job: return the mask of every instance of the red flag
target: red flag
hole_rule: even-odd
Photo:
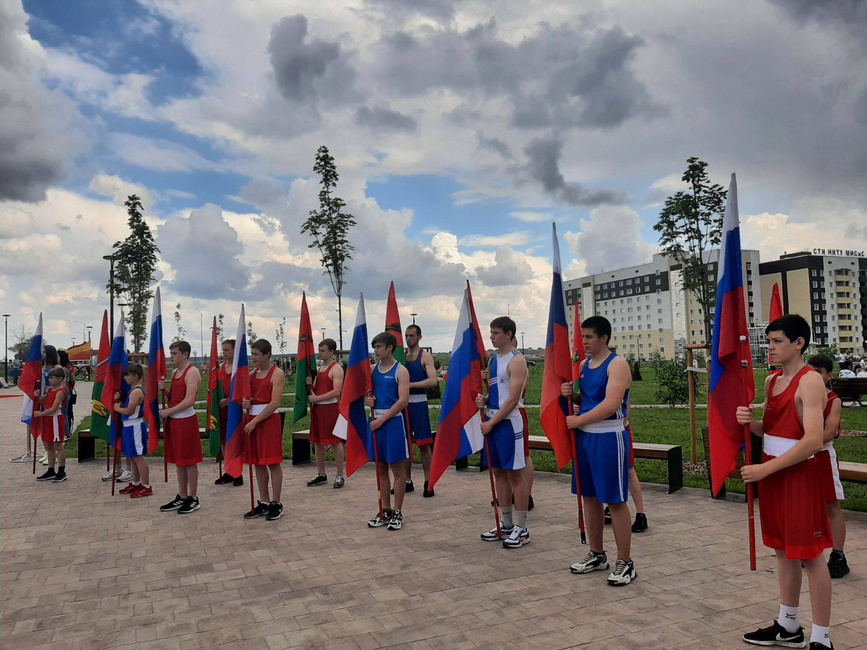
[[[487,351],[484,338],[482,337],[479,324],[474,307],[473,299],[469,280],[467,280],[467,293],[468,301],[472,324],[475,331],[475,337],[481,361],[481,365],[483,369],[487,367]],[[486,386],[485,382],[482,383]]]
[[[110,436],[108,421],[109,412],[103,401],[104,386],[108,365],[111,343],[107,309],[104,313],[99,343],[98,356],[92,398],[92,408],[91,431],[93,435],[108,443]],[[106,400],[113,399],[113,396],[106,396]]]
[[[770,323],[784,315],[779,284],[775,283],[773,286],[772,295],[770,304],[769,321]]]
[[[293,408],[293,422],[296,422],[307,415],[308,409],[309,388],[306,383],[308,376],[315,381],[316,375],[316,346],[314,342],[313,332],[306,300],[306,294],[303,291],[299,329],[298,349],[296,359],[296,367],[295,402]]]
[[[580,369],[581,361],[587,358],[586,352],[584,347],[579,309],[579,305],[577,299],[574,308],[574,317],[572,355],[572,379],[573,383],[578,382],[580,378]],[[574,388],[577,390],[577,383]]]
[[[397,345],[394,352],[395,359],[403,365],[406,365],[405,352],[401,323],[395,294],[394,283],[391,282],[388,295],[387,303],[385,331],[393,334],[397,340]]]

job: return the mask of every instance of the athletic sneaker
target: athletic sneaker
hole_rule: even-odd
[[[136,485],[130,482],[127,486],[119,490],[119,494],[125,495],[137,491],[141,486],[142,484]]]
[[[608,506],[606,506],[604,512],[604,522],[607,526],[608,525],[612,524],[612,520],[610,510]]]
[[[159,507],[161,512],[169,512],[178,510],[184,503],[184,499],[180,495],[176,495],[176,497],[171,501]]]
[[[265,516],[269,513],[269,504],[258,501],[256,507],[252,510],[245,513],[244,516],[245,519],[252,519]]]
[[[130,498],[141,498],[150,496],[154,495],[152,487],[145,487],[144,485],[140,485],[138,490],[130,494]]]
[[[414,492],[414,485],[412,481],[411,480],[406,483],[405,490],[406,493]]]
[[[235,479],[227,473],[224,473],[222,476],[215,480],[214,485],[221,485],[230,483]]]
[[[481,534],[480,536],[482,540],[487,541],[494,542],[506,539],[514,531],[514,526],[506,527],[501,521],[500,528],[500,534],[498,537],[498,532],[496,527],[487,532]]]
[[[524,545],[530,543],[530,537],[528,529],[515,525],[510,535],[503,540],[503,548],[519,548]]]
[[[426,481],[424,483],[423,493],[423,497],[428,498],[436,496],[434,490],[428,488],[430,482]]]
[[[824,645],[819,642],[811,642],[809,646],[810,650],[828,650],[828,647]],[[833,642],[830,647],[830,650],[834,650]]]
[[[369,527],[374,528],[386,526],[389,522],[391,518],[392,514],[392,510],[388,509],[384,509],[382,516],[378,511],[373,519],[368,521],[367,524]]]
[[[105,482],[111,481],[113,477],[118,477],[122,475],[122,470],[118,468],[115,472],[111,470],[100,479]]]
[[[184,501],[183,505],[177,510],[179,515],[184,514],[188,514],[200,509],[200,503],[198,497],[187,497]]]
[[[615,564],[615,568],[609,576],[607,581],[610,586],[623,586],[627,585],[632,581],[638,577],[635,571],[633,561],[625,561],[618,557]]]
[[[50,468],[44,473],[36,478],[37,481],[45,481],[54,480],[56,474],[54,469]]]
[[[344,486],[345,482],[345,478],[342,476],[337,476],[335,479],[333,486],[336,489],[342,488]]]
[[[282,517],[284,512],[284,508],[282,503],[278,503],[272,500],[268,506],[268,510],[265,518],[268,521],[273,521],[278,519]]]
[[[240,477],[234,478],[232,482],[233,486],[242,486],[244,485],[244,481],[243,476],[238,476]]]
[[[387,524],[387,530],[401,530],[403,523],[403,516],[400,510],[395,509],[392,512]]]
[[[125,470],[116,478],[116,482],[132,482],[133,478],[132,472],[129,470]]]
[[[67,476],[65,470],[61,469],[55,476],[53,480],[53,483],[58,483],[63,482],[67,480]]]
[[[584,559],[571,565],[569,570],[575,574],[583,574],[598,570],[607,570],[609,566],[606,552],[597,553],[591,550]]]
[[[319,485],[323,484],[327,482],[327,475],[318,475],[313,479],[312,479],[307,482],[307,486],[310,487]]]
[[[742,637],[745,642],[756,645],[769,646],[778,646],[794,648],[802,648],[806,647],[804,629],[800,626],[796,632],[789,632],[775,620],[771,626],[759,629],[753,632],[745,634]]]
[[[849,573],[850,571],[846,557],[844,553],[833,549],[829,556],[828,566],[830,577],[834,579],[838,579],[843,577]]]
[[[645,513],[636,513],[635,521],[632,525],[631,529],[633,533],[641,533],[647,531],[648,527],[647,517]]]

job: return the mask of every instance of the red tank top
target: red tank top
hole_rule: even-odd
[[[54,404],[57,394],[59,393],[61,398],[58,410],[53,416],[63,415],[63,407],[65,406],[66,398],[65,391],[60,387],[57,388],[50,388],[46,395],[43,405],[45,410],[50,409]]]
[[[823,420],[825,420],[829,417],[834,400],[840,399],[838,395],[832,391],[827,392],[827,400],[826,406],[823,413]],[[841,427],[842,426],[838,425],[837,432],[837,437],[841,432]]]
[[[190,363],[179,376],[173,374],[168,397],[168,407],[172,407],[182,402],[186,395],[186,389],[185,376],[192,366]]]
[[[228,398],[230,396],[231,384],[231,373],[225,369],[225,364],[221,364],[218,368],[217,374],[218,380],[222,385],[224,398]]]
[[[319,395],[326,394],[334,389],[333,379],[330,376],[330,368],[337,362],[334,362],[326,368],[318,370],[314,383],[314,394]]]
[[[802,439],[804,435],[803,423],[797,411],[795,400],[795,395],[801,379],[807,372],[813,372],[809,366],[804,366],[793,378],[788,386],[779,395],[774,395],[774,388],[777,381],[782,374],[773,375],[768,387],[767,406],[763,418],[765,433],[771,435],[783,438],[798,440]]]
[[[250,374],[251,390],[251,396],[250,400],[252,404],[268,404],[271,400],[272,389],[271,384],[271,378],[277,367],[273,365],[264,379],[258,379],[258,369]]]

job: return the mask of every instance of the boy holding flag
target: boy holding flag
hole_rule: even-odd
[[[129,494],[131,498],[140,498],[154,495],[149,479],[149,470],[146,459],[149,447],[148,424],[144,417],[145,391],[141,384],[144,374],[141,364],[131,364],[125,369],[124,380],[130,388],[124,401],[119,391],[114,394],[114,411],[120,414],[123,423],[122,436],[122,454],[130,460],[133,479],[129,485],[120,490],[120,494]]]
[[[437,386],[438,380],[433,359],[430,354],[425,354],[419,345],[422,337],[421,328],[415,324],[406,327],[405,338],[407,344],[406,365],[409,376],[409,389],[408,418],[413,441],[418,446],[425,480],[424,484],[423,497],[435,497],[434,491],[429,488],[433,438],[431,427],[427,396],[427,390]],[[412,486],[411,472],[412,464],[412,456],[407,461],[407,485]]]

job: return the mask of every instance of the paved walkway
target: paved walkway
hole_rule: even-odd
[[[641,648],[746,648],[739,635],[769,622],[777,613],[775,563],[767,549],[759,548],[759,572],[748,571],[745,505],[711,500],[704,491],[686,489],[668,496],[660,486],[644,486],[651,529],[633,540],[639,580],[624,589],[608,588],[603,572],[573,577],[567,567],[587,551],[577,541],[575,508],[566,476],[539,474],[534,491],[537,507],[531,514],[532,545],[514,551],[480,541],[477,534],[493,525],[486,475],[448,472],[433,499],[422,499],[420,491],[407,496],[405,529],[395,532],[364,526],[375,509],[375,477],[368,467],[349,479],[344,490],[304,485],[315,469],[284,464],[286,517],[276,522],[246,521],[240,516],[249,506],[249,489],[212,485],[218,471],[213,464],[201,465],[201,511],[185,517],[158,513],[157,506],[175,495],[174,485],[162,483],[161,463],[154,463],[157,497],[139,500],[110,496],[109,484],[99,482],[105,464],[69,462],[67,483],[37,485],[28,466],[5,461],[21,451],[24,434],[18,420],[20,400],[0,398],[0,575],[2,579],[2,647],[7,648],[194,648],[198,647],[371,649],[385,647],[462,649],[481,648]],[[848,512],[851,575],[834,583],[833,638],[837,649],[867,647],[867,517]],[[605,544],[614,549],[609,526]]]

